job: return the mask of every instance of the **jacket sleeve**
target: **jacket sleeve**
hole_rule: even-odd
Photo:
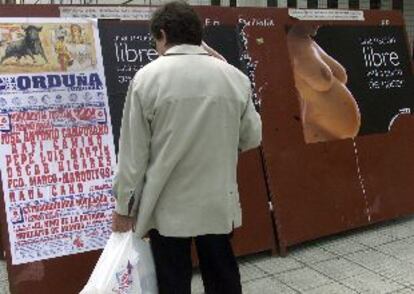
[[[134,89],[135,79],[131,81],[126,98],[123,113],[120,135],[119,146],[118,163],[114,181],[113,191],[116,199],[115,210],[118,214],[128,216],[136,216],[138,210],[139,202],[145,181],[145,177],[149,158],[151,134],[149,122],[145,119],[138,92]]]
[[[238,147],[240,152],[246,151],[250,149],[254,148],[260,145],[262,138],[262,125],[260,116],[255,109],[253,102],[250,94],[244,111],[241,117],[240,129],[239,134],[239,145]]]

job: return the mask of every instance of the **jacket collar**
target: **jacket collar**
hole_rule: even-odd
[[[173,54],[209,54],[200,46],[185,44],[181,44],[183,45],[177,45],[170,48],[164,53],[164,55]]]

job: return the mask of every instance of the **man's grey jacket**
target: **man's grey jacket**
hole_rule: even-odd
[[[252,103],[250,81],[242,72],[225,62],[210,56],[200,46],[180,45],[171,48],[162,56],[139,70],[132,81],[127,95],[123,114],[117,170],[114,185],[114,192],[116,199],[116,212],[122,215],[137,216],[136,232],[141,238],[149,229],[156,228],[163,236],[185,237],[209,234],[226,234],[241,225],[241,211],[236,176],[238,153],[258,146],[261,141],[261,120]]]

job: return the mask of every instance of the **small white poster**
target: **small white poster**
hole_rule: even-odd
[[[39,18],[22,19],[2,18],[0,22],[0,164],[12,259],[12,264],[20,264],[103,248],[110,234],[111,215],[114,205],[112,193],[112,181],[115,159],[106,88],[97,24],[94,20]]]
[[[291,17],[301,20],[323,20],[330,21],[328,20],[339,21],[363,21],[365,20],[364,16],[364,12],[360,10],[354,10],[332,9],[289,9],[288,12]]]
[[[139,20],[149,20],[156,8],[154,7],[132,7],[120,6],[116,7],[94,6],[63,6],[59,8],[61,18],[62,17],[90,18],[107,19]]]

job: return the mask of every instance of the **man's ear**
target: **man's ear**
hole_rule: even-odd
[[[168,43],[167,38],[167,36],[165,30],[161,29],[160,28],[161,37],[161,41],[165,41],[165,45],[166,44]]]

